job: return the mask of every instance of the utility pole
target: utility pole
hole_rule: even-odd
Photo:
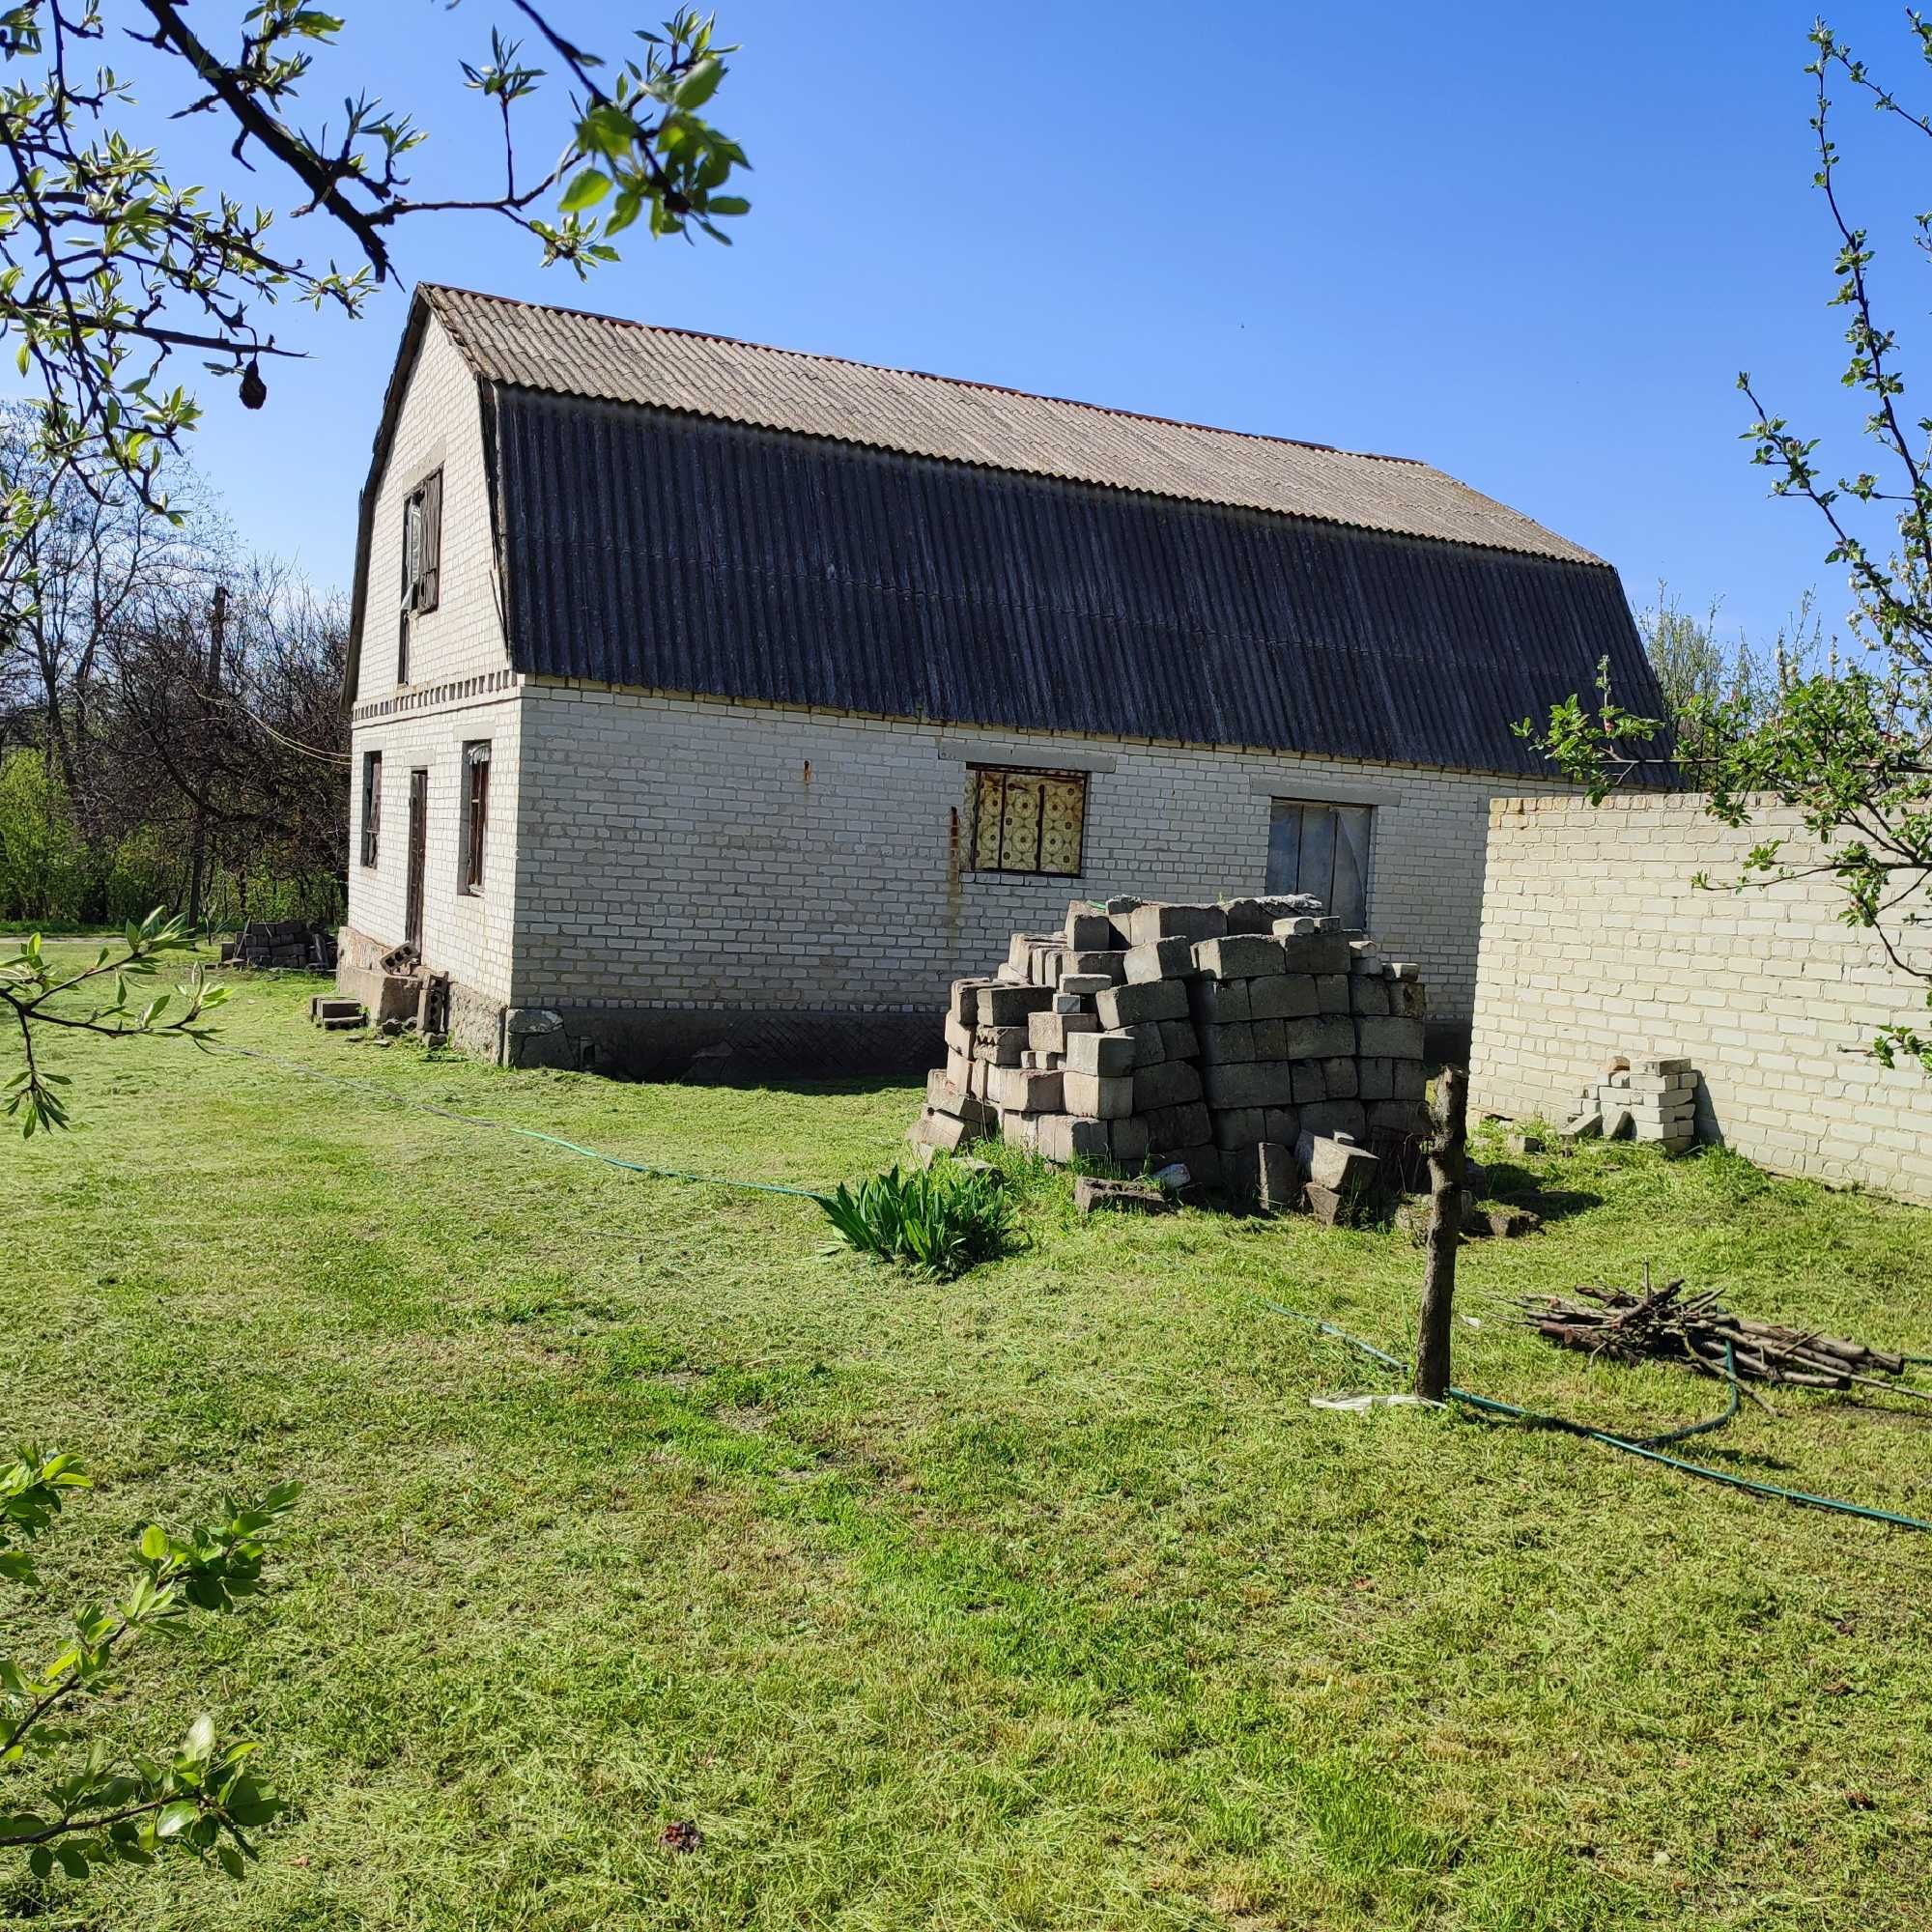
[[[205,690],[200,697],[203,714],[218,697],[222,677],[225,625],[228,594],[225,585],[216,584],[213,598]],[[190,929],[198,927],[202,922],[206,865],[207,826],[204,805],[197,801],[193,812],[187,919]],[[207,784],[207,764],[205,760],[200,778],[200,789],[205,793]]]

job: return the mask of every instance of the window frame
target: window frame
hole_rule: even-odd
[[[413,618],[436,611],[440,605],[443,471],[440,466],[418,480],[404,496],[401,551],[401,611],[398,645],[397,683],[408,684]]]
[[[364,868],[375,869],[379,866],[383,758],[380,748],[363,752],[361,771],[361,808],[359,852],[360,864]]]
[[[458,891],[462,895],[480,896],[484,895],[492,744],[490,740],[466,741],[462,748],[463,783]]]
[[[1013,878],[1075,879],[1085,876],[1086,833],[1092,794],[1091,772],[1047,766],[1029,766],[969,761],[966,766],[969,801],[965,845],[967,856],[966,871],[987,876]],[[1080,798],[1079,834],[1074,868],[1068,871],[1047,870],[1038,864],[1044,841],[1044,811],[1040,815],[1040,830],[1035,847],[1036,864],[1029,867],[978,864],[981,779],[995,776],[1001,780],[1001,822],[1004,829],[1008,784],[1013,779],[1043,781],[1076,785]],[[1003,835],[998,844],[1004,852]]]
[[[1270,859],[1278,807],[1293,807],[1304,813],[1314,810],[1331,814],[1339,826],[1341,813],[1357,810],[1365,815],[1366,848],[1360,868],[1362,924],[1344,926],[1348,931],[1369,931],[1374,890],[1376,858],[1378,844],[1378,805],[1362,800],[1309,798],[1287,793],[1269,795],[1268,840]],[[1340,836],[1332,839],[1328,883],[1325,892],[1317,892],[1313,886],[1300,882],[1297,863],[1297,884],[1278,887],[1271,880],[1266,882],[1267,892],[1305,892],[1321,898],[1327,912],[1341,918],[1334,905],[1334,852],[1341,849]]]

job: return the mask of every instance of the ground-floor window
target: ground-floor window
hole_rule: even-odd
[[[1271,894],[1306,893],[1317,897],[1350,929],[1366,930],[1374,809],[1366,806],[1326,804],[1279,798],[1272,800],[1265,890]]]
[[[490,741],[472,741],[464,745],[464,772],[461,891],[478,895],[483,889],[491,747]]]
[[[1083,868],[1086,774],[984,766],[969,766],[968,848],[972,869],[1055,876],[1077,876]]]

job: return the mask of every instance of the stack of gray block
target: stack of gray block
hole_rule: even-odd
[[[1690,1059],[1638,1059],[1633,1066],[1618,1061],[1601,1081],[1584,1088],[1579,1094],[1579,1112],[1566,1129],[1573,1134],[1600,1131],[1607,1138],[1629,1138],[1662,1145],[1669,1153],[1682,1152],[1694,1144],[1697,1075]]]
[[[1298,895],[1175,904],[1124,898],[1072,904],[1061,932],[1016,935],[996,976],[954,981],[945,1026],[947,1064],[928,1074],[926,1108],[911,1132],[916,1144],[954,1149],[980,1137],[1004,1136],[1060,1163],[1082,1158],[1130,1170],[1180,1159],[1197,1184],[1245,1186],[1263,1146],[1295,1149],[1301,1134],[1426,1133],[1423,987],[1414,966],[1382,960],[1371,940],[1349,934],[1313,900]]]

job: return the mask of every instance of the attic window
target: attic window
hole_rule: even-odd
[[[442,491],[442,474],[440,469],[422,480],[404,499],[402,607],[405,612],[426,612],[437,609],[440,598],[440,533]]]
[[[969,863],[975,870],[1067,877],[1078,876],[1083,868],[1087,774],[969,765]]]

